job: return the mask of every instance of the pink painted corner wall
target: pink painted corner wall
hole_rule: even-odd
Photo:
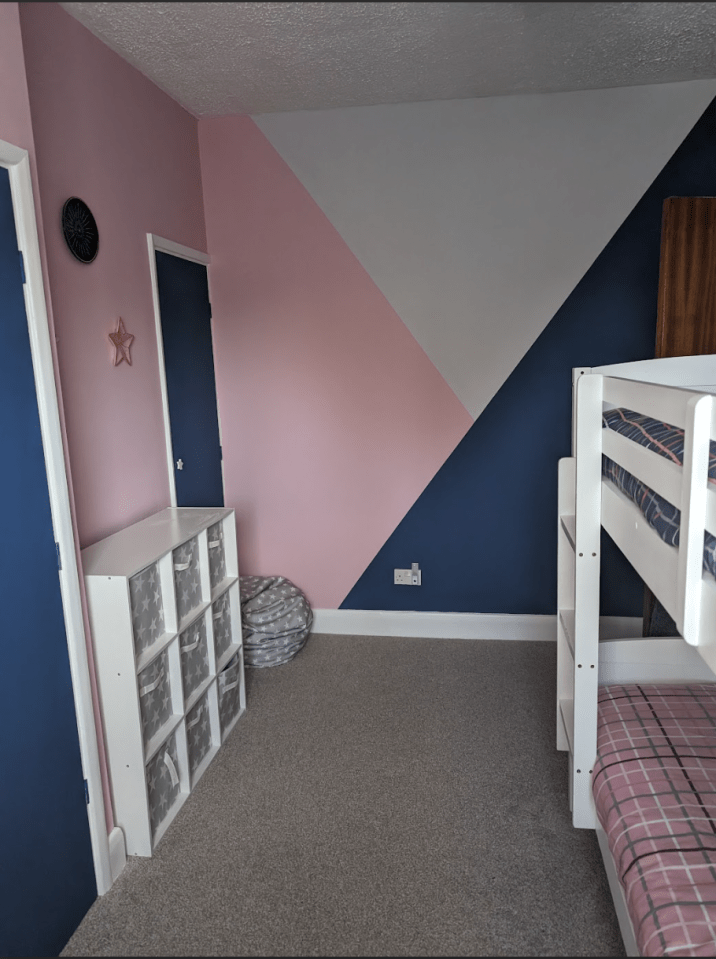
[[[146,235],[148,231],[200,250],[206,249],[196,120],[54,3],[21,4],[20,13],[44,222],[49,282],[80,543],[83,547],[170,504],[160,384]],[[64,243],[59,223],[63,202],[72,195],[86,200],[96,219],[100,235],[99,256],[88,266],[74,259]],[[112,366],[113,349],[108,338],[121,316],[134,339],[131,365]]]
[[[0,139],[28,150],[33,156],[34,150],[31,121],[18,9],[18,3],[0,3]]]
[[[283,574],[303,589],[314,608],[337,608],[393,530],[472,423],[471,417],[303,186],[249,117],[230,117],[198,121],[214,327],[217,388],[223,437],[226,503],[236,509],[242,574]]]

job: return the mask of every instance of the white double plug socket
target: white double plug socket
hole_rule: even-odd
[[[394,585],[410,585],[421,586],[421,572],[418,563],[413,563],[410,569],[394,569]]]

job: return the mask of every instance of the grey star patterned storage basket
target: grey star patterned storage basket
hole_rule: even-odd
[[[138,674],[138,689],[144,744],[146,749],[152,739],[172,716],[173,710],[170,683],[170,675],[168,651],[164,650],[151,664]]]
[[[202,601],[200,572],[199,567],[199,549],[197,540],[194,538],[173,550],[175,591],[178,617],[180,622],[184,621],[187,617]]]
[[[146,774],[152,835],[156,836],[160,826],[175,805],[179,797],[181,785],[180,774],[180,765],[177,746],[177,732],[175,731],[163,746],[146,766]]]
[[[232,644],[232,625],[230,593],[227,591],[212,604],[212,617],[216,656],[217,661],[220,661]]]
[[[242,688],[242,669],[241,654],[237,653],[217,677],[220,722],[222,737],[229,727],[241,708]]]
[[[226,577],[226,569],[223,530],[223,524],[219,522],[207,529],[209,570],[210,576],[210,582],[212,590],[218,587]]]
[[[161,582],[158,564],[155,563],[129,579],[133,633],[137,657],[153,645],[156,640],[164,634],[165,628]]]
[[[244,643],[244,663],[245,667],[262,668],[280,665],[293,659],[305,644],[313,622],[313,613],[302,591],[284,577],[245,576],[240,578],[241,609]]]
[[[211,718],[211,698],[216,696],[213,685],[197,702],[193,708],[186,713],[186,730],[188,751],[189,771],[193,786],[195,776],[203,761],[210,753],[213,745],[219,745],[219,739]]]
[[[210,668],[205,617],[201,616],[179,635],[179,645],[181,657],[182,682],[185,701],[189,701],[195,691],[210,676]]]

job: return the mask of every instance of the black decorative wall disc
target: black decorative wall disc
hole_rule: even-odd
[[[74,256],[83,263],[92,262],[97,255],[99,239],[98,229],[94,218],[88,206],[80,198],[72,197],[65,202],[62,212],[62,228],[67,245]]]

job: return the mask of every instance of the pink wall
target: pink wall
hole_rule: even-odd
[[[236,508],[242,574],[284,574],[304,590],[314,608],[336,608],[471,424],[472,419],[312,198],[249,117],[229,117],[199,121],[199,130],[213,310],[217,384],[223,439],[227,505]]]
[[[16,4],[0,4],[0,124],[7,101],[13,104],[1,137],[24,147],[35,141],[37,162],[35,197],[55,367],[77,550],[169,503],[153,312],[145,233],[152,232],[204,250],[205,244],[196,121],[53,3],[22,4],[19,21]],[[100,228],[100,254],[91,266],[75,261],[63,243],[58,219],[65,198],[77,194],[89,203]],[[132,367],[112,367],[108,335],[120,314],[136,338]],[[114,826],[91,644],[87,641],[108,829]],[[83,583],[80,577],[86,637],[90,637]],[[28,88],[32,115],[24,109]]]
[[[21,35],[17,3],[1,3],[0,8],[0,138],[12,144],[28,150],[34,166],[34,148]]]
[[[169,504],[163,421],[146,233],[151,232],[200,250],[206,249],[196,120],[54,3],[22,4],[20,12],[36,148],[50,287],[80,543],[83,547]],[[73,194],[87,201],[98,223],[101,241],[97,259],[88,266],[74,259],[65,245],[58,222],[64,201]],[[108,333],[115,329],[119,315],[134,338],[131,364],[114,367]]]

